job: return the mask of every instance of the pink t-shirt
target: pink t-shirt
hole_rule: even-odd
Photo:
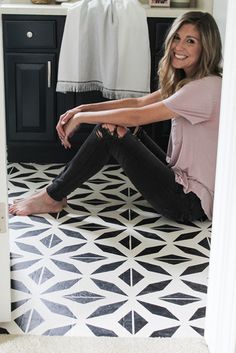
[[[215,177],[217,147],[219,120],[220,109],[221,87],[222,79],[217,76],[209,76],[202,79],[195,80],[188,83],[171,96],[162,101],[169,109],[178,114],[178,117],[172,119],[172,124],[167,155],[167,161],[174,172],[177,182],[184,186],[184,193],[193,192],[199,197],[203,209],[208,218],[212,219],[213,204]]]

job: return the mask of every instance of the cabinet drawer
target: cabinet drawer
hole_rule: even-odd
[[[13,20],[9,20],[4,22],[4,44],[6,49],[16,49],[20,48],[25,49],[32,48],[30,49],[45,48],[56,48],[56,21],[32,21],[18,20],[20,21]]]

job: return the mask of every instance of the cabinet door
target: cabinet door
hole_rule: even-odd
[[[6,89],[6,106],[8,142],[25,141],[51,141],[54,139],[55,131],[54,110],[55,82],[55,64],[56,54],[33,54],[27,53],[21,54],[7,53],[5,57],[6,73],[5,83]]]

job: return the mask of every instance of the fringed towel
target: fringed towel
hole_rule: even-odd
[[[59,61],[57,91],[62,92],[74,91],[75,92],[97,90],[102,91],[104,97],[111,99],[116,99],[128,97],[140,97],[150,92],[150,52],[148,30],[145,11],[138,0],[82,0],[69,8],[65,25]]]

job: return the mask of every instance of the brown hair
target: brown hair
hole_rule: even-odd
[[[160,62],[158,71],[160,87],[163,99],[171,95],[188,82],[192,80],[199,79],[211,75],[221,76],[222,69],[221,69],[220,65],[222,58],[222,47],[220,35],[218,27],[213,17],[208,13],[197,11],[192,11],[183,14],[174,21],[167,35],[164,46],[165,52],[163,57]],[[200,34],[202,47],[202,51],[198,65],[190,77],[186,78],[184,71],[181,69],[176,69],[171,66],[170,49],[174,37],[176,33],[183,24],[191,24],[196,27]]]

